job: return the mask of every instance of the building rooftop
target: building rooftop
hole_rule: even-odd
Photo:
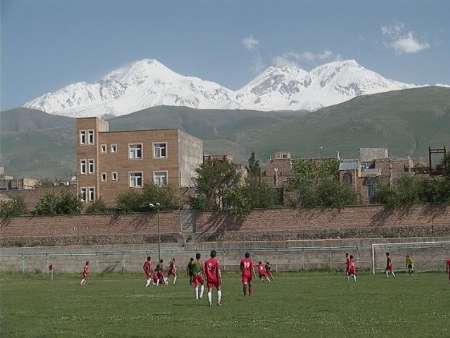
[[[343,161],[342,159],[339,165],[339,171],[357,170],[359,167],[359,160],[355,159],[344,159]]]

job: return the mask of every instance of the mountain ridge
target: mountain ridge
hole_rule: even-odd
[[[197,77],[180,75],[154,59],[142,59],[110,72],[94,83],[77,82],[38,97],[24,104],[24,107],[37,109],[53,114],[75,117],[110,115],[120,116],[151,107],[163,105],[176,106],[184,106],[201,109],[240,109],[269,111],[274,110],[304,110],[313,111],[323,107],[343,102],[357,96],[382,92],[416,87],[416,85],[390,80],[360,65],[354,60],[347,60],[330,62],[307,71],[294,65],[275,65],[268,68],[240,89],[232,90],[212,81],[203,80]]]

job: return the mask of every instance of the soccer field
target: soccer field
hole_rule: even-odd
[[[401,273],[396,279],[387,280],[381,274],[374,277],[368,274],[361,275],[357,283],[345,280],[342,274],[310,272],[277,274],[271,284],[254,281],[254,294],[246,299],[242,296],[239,274],[225,274],[223,289],[223,306],[209,308],[206,298],[198,302],[193,299],[194,293],[186,278],[179,278],[176,286],[144,288],[144,281],[141,274],[116,274],[92,275],[86,288],[80,288],[78,276],[72,274],[58,275],[53,282],[40,275],[0,274],[1,337],[92,337],[96,336],[109,337],[145,336],[154,337],[369,337],[450,337],[450,284],[445,273],[427,273],[410,276]]]

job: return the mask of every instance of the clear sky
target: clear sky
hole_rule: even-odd
[[[420,83],[450,83],[450,4],[449,0],[326,1],[317,0],[307,1],[230,0],[226,1],[202,0],[157,1],[117,0],[1,0],[1,109],[18,106],[39,95],[77,81],[95,81],[111,70],[141,58],[155,58],[178,73],[197,76],[236,89],[250,80],[265,67],[275,63],[294,62],[306,69],[337,59],[355,59],[364,66],[380,73],[386,77],[405,82]]]

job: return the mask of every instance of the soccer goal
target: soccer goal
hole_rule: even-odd
[[[430,271],[444,271],[446,262],[450,257],[450,241],[424,241],[422,242],[385,243],[375,243],[371,245],[372,273],[374,274],[378,271],[384,271],[386,264],[386,253],[389,252],[392,259],[395,271],[399,271],[406,270],[406,256],[409,255],[414,260],[415,271],[423,272]]]

